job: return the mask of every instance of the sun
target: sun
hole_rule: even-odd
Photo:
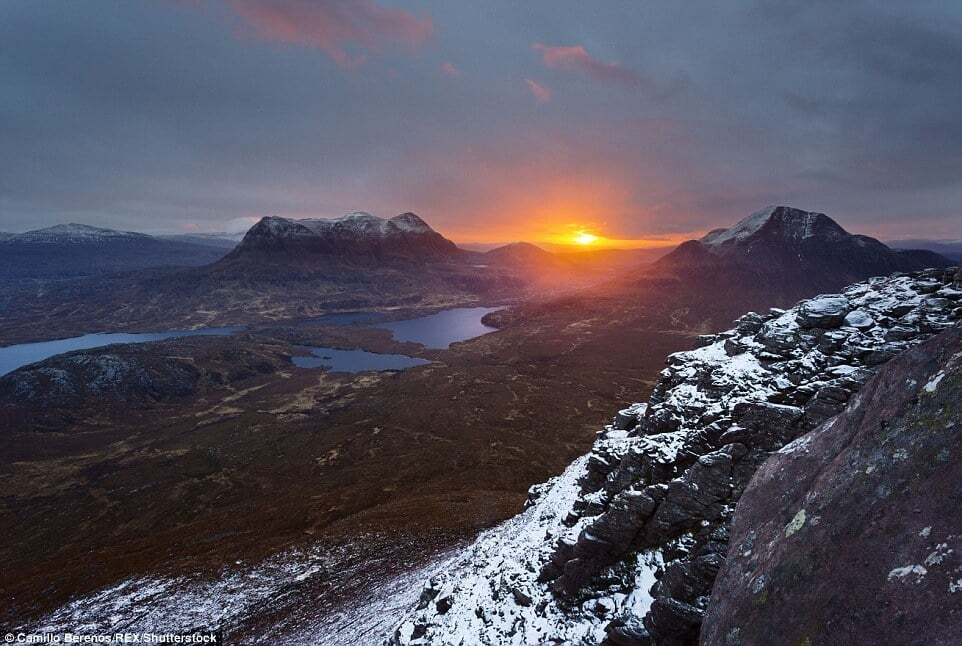
[[[575,233],[572,239],[575,244],[585,246],[593,244],[599,240],[598,236],[586,231],[582,230]]]

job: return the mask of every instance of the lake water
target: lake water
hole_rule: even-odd
[[[399,354],[386,354],[374,353],[358,349],[346,350],[322,347],[305,347],[301,349],[311,352],[312,356],[295,356],[291,358],[294,365],[303,368],[322,368],[337,372],[349,372],[353,373],[368,371],[399,370],[430,363],[426,360]]]
[[[57,340],[0,347],[0,376],[25,365],[46,359],[52,356],[76,350],[96,348],[114,344],[151,342],[181,337],[198,336],[225,336],[240,331],[242,327],[223,327],[219,328],[201,328],[196,330],[147,333],[106,333],[88,334],[77,337]]]
[[[383,322],[383,314],[366,312],[335,313],[317,317],[311,321],[334,325],[366,325],[390,330],[396,340],[419,343],[428,348],[443,349],[455,342],[467,340],[495,330],[481,323],[482,316],[499,308],[473,307],[448,309],[434,314],[401,321]],[[141,343],[190,336],[223,336],[239,332],[244,327],[221,327],[192,330],[149,333],[98,333],[65,339],[0,347],[0,376],[25,365],[43,360],[52,356],[76,350],[96,348],[118,343]],[[314,356],[293,358],[296,366],[308,368],[326,368],[337,371],[356,372],[371,370],[399,370],[429,362],[405,355],[372,353],[361,350],[342,350],[316,347],[309,349]]]
[[[421,344],[428,348],[441,349],[448,348],[451,343],[467,340],[494,331],[495,328],[482,324],[481,319],[485,314],[495,311],[500,308],[474,307],[472,308],[453,308],[430,315],[402,321],[376,323],[372,326],[391,330],[395,339],[402,342],[409,341]]]

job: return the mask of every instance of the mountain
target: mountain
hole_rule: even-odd
[[[826,215],[785,206],[772,206],[754,213],[728,229],[712,231],[696,242],[713,256],[725,260],[728,264],[751,268],[775,283],[784,293],[796,292],[798,297],[823,291],[834,291],[846,284],[875,275],[887,275],[896,271],[911,271],[929,267],[949,266],[951,262],[935,253],[923,250],[893,250],[872,237],[851,234]],[[692,262],[692,257],[682,259],[670,254],[662,262]],[[705,260],[707,256],[693,261]]]
[[[895,249],[921,249],[930,251],[941,255],[954,261],[958,261],[962,260],[962,240],[940,240],[918,239],[903,239],[899,240],[886,241],[886,244]]]
[[[511,264],[519,266],[550,267],[556,267],[565,265],[560,260],[557,255],[547,251],[533,244],[524,242],[516,242],[489,250],[483,254],[484,260],[488,262],[500,264]]]
[[[295,220],[277,217],[265,217],[251,228],[228,259],[233,260],[254,254],[275,254],[282,251],[288,260],[299,260],[304,257],[310,257],[314,260],[324,257],[348,258],[351,262],[378,261],[397,259],[423,261],[454,258],[462,252],[456,245],[439,234],[418,216],[409,212],[387,219],[383,219],[364,212],[355,212],[336,219],[309,219]]]
[[[213,262],[223,256],[224,250],[189,242],[168,240],[138,233],[119,231],[72,223],[0,237],[0,277],[8,279],[25,278],[71,278],[166,266],[198,266]]]
[[[647,402],[627,405],[598,436],[591,453],[573,462],[559,477],[531,488],[526,511],[484,534],[426,581],[419,600],[399,622],[390,644],[460,645],[468,634],[478,643],[602,643],[623,646],[695,646],[707,607],[717,627],[708,633],[711,644],[762,644],[782,635],[781,618],[790,626],[792,639],[776,643],[862,643],[850,634],[803,633],[844,622],[867,624],[877,618],[898,626],[901,617],[943,613],[937,621],[954,622],[948,593],[948,548],[935,543],[954,527],[937,521],[958,482],[952,459],[958,384],[958,332],[962,317],[962,290],[953,270],[935,269],[854,283],[840,292],[803,300],[790,309],[744,314],[733,329],[702,339],[699,348],[671,355]],[[909,615],[905,593],[886,586],[915,584],[923,575],[916,562],[938,570],[939,597],[928,611],[929,597],[914,597]],[[759,516],[740,516],[742,494],[758,469],[768,481],[749,498]],[[843,574],[862,569],[868,557],[879,575],[856,585]],[[913,408],[926,426],[908,433],[899,416]],[[826,622],[807,623],[795,600],[826,615]],[[921,356],[894,361],[891,373],[884,366],[901,353],[920,346]],[[852,423],[865,430],[865,445],[852,444]],[[856,586],[865,605],[844,604]],[[902,513],[887,513],[888,499],[898,499]],[[832,572],[840,572],[842,586],[831,586]],[[889,605],[875,607],[875,594],[883,595]],[[846,478],[821,478],[822,473],[848,474]],[[782,472],[782,464],[805,466]],[[821,516],[801,512],[820,509]],[[841,540],[842,558],[834,550]]]

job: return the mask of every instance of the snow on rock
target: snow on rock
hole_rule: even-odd
[[[627,406],[599,436],[590,454],[580,459],[546,488],[534,487],[526,512],[483,535],[455,566],[431,581],[421,602],[398,628],[392,644],[522,644],[553,643],[598,644],[606,637],[618,644],[695,643],[715,578],[727,552],[729,527],[736,502],[757,468],[775,451],[804,455],[810,443],[800,437],[838,413],[885,361],[956,323],[962,314],[957,295],[934,304],[924,296],[953,282],[953,272],[939,269],[864,281],[835,294],[802,301],[791,309],[745,314],[732,329],[709,338],[701,348],[671,355],[647,403]],[[764,211],[752,217],[733,236],[763,225]],[[789,529],[820,520],[800,512]]]
[[[407,213],[388,219],[383,219],[366,212],[356,211],[345,215],[339,218],[327,219],[306,219],[293,221],[306,227],[316,234],[323,234],[331,232],[349,232],[358,235],[381,237],[411,233],[428,233],[433,231],[423,220],[413,213]]]
[[[741,240],[750,236],[755,233],[767,223],[777,208],[776,206],[770,206],[751,214],[737,223],[732,227],[728,229],[718,229],[711,232],[700,240],[704,243],[711,245],[717,245],[730,240]]]
[[[45,617],[34,625],[22,627],[36,633],[61,632],[77,632],[112,634],[116,632],[164,629],[168,631],[189,631],[198,626],[227,627],[238,621],[257,606],[291,591],[297,585],[324,570],[330,558],[322,549],[286,551],[255,566],[238,563],[211,579],[184,577],[149,577],[130,579],[90,595],[76,599]]]
[[[842,323],[846,326],[853,327],[859,330],[865,330],[873,327],[875,323],[871,316],[861,310],[853,310],[845,315]]]
[[[576,461],[561,475],[549,482],[537,502],[522,514],[484,533],[445,572],[426,583],[416,611],[400,624],[389,643],[397,645],[421,644],[463,646],[486,644],[524,645],[566,640],[576,643],[596,643],[604,638],[606,624],[618,613],[630,611],[643,616],[651,601],[647,593],[660,560],[657,554],[640,555],[632,567],[622,573],[628,583],[623,593],[604,591],[574,606],[562,608],[555,603],[549,589],[538,581],[538,571],[552,549],[548,538],[568,536],[573,532],[563,523],[580,490],[579,481],[584,475],[587,462],[586,456]]]
[[[250,251],[257,253],[267,250],[283,250],[287,252],[306,253],[312,252],[333,255],[343,254],[363,257],[402,256],[419,258],[445,256],[457,253],[457,246],[436,232],[418,216],[412,213],[404,213],[389,219],[384,219],[365,212],[356,211],[334,219],[311,218],[297,220],[272,216],[264,217],[248,231],[234,255],[242,255]]]
[[[811,328],[820,328],[837,327],[844,322],[851,309],[851,304],[848,299],[840,295],[826,295],[817,297],[803,303],[798,309],[797,320],[801,326]]]
[[[324,595],[343,585],[356,584],[358,554],[367,549],[367,543],[381,541],[380,535],[359,536],[356,543],[334,546],[318,544],[310,547],[290,549],[258,563],[236,562],[213,576],[145,577],[129,579],[89,595],[77,598],[33,624],[17,627],[25,632],[111,634],[118,632],[191,632],[200,626],[223,631],[231,643],[277,643],[319,646],[372,643],[391,635],[404,610],[418,601],[421,582],[447,567],[463,548],[455,547],[435,555],[432,561],[409,569],[398,568],[367,582],[370,591],[363,598],[354,600],[347,609],[331,603]],[[397,546],[391,562],[404,562],[404,554],[418,549],[417,545]],[[277,623],[263,621],[265,607],[281,618]],[[296,617],[294,621],[284,620],[285,615]]]

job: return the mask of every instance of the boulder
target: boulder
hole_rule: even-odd
[[[606,628],[606,638],[602,646],[652,646],[651,636],[644,626],[642,618],[630,612],[627,617],[614,619]]]
[[[875,326],[875,321],[866,311],[857,309],[852,311],[845,315],[843,322],[845,326],[855,327],[856,329],[863,330],[869,329]]]
[[[644,623],[649,632],[656,637],[654,643],[660,646],[688,646],[696,644],[703,617],[703,611],[696,607],[678,600],[670,598],[658,598],[653,601],[649,613],[645,618]]]
[[[839,295],[825,295],[803,302],[795,319],[802,328],[833,328],[841,325],[851,310],[851,304],[845,296]]]

